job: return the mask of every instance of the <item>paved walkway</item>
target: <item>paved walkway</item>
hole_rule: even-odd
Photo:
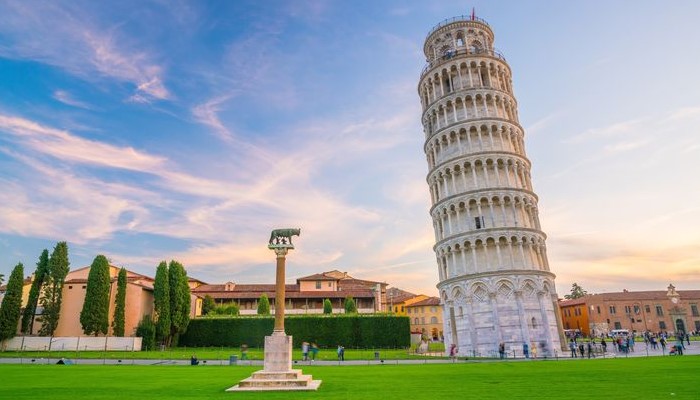
[[[452,360],[443,358],[429,359],[393,360],[359,360],[337,361],[293,361],[294,366],[306,366],[310,365],[327,366],[358,365],[368,365],[427,364],[466,363],[491,362],[529,362],[552,361],[583,361],[589,358],[571,358],[569,352],[561,352],[557,357],[551,358],[525,359],[521,357],[517,358],[506,358],[505,360],[472,358]],[[115,359],[69,359],[73,364],[90,365],[190,365],[190,360],[176,360],[132,359],[128,357],[134,353],[125,353],[125,358],[121,360]],[[637,344],[632,352],[626,353],[608,352],[603,355],[597,354],[595,359],[614,358],[651,357],[669,356],[668,349],[662,350],[660,346],[655,350],[650,347],[646,348],[644,344]],[[54,358],[34,358],[24,357],[22,358],[0,358],[0,364],[54,364],[60,359]],[[700,342],[691,342],[690,346],[686,344],[685,355],[700,355]],[[239,360],[234,364],[240,366],[263,366],[262,360]],[[229,365],[229,360],[200,360],[200,366],[219,365]],[[609,350],[613,347],[609,346]]]

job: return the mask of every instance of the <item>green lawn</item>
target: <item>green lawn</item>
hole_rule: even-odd
[[[31,359],[48,358],[57,359],[62,357],[72,359],[80,358],[95,359],[120,359],[124,360],[139,359],[166,360],[189,360],[193,353],[201,360],[221,360],[228,361],[230,355],[242,356],[239,348],[176,348],[160,351],[122,352],[84,351],[79,352],[73,351],[25,351],[21,352],[13,351],[0,352],[0,358],[20,358]],[[345,360],[373,360],[375,351],[379,352],[381,358],[390,360],[421,359],[428,358],[432,359],[436,357],[415,354],[415,350],[403,349],[346,349]],[[322,360],[337,360],[336,348],[330,349],[321,349],[318,354],[317,359]],[[263,349],[251,348],[248,352],[248,358],[252,360],[263,360]],[[293,359],[301,361],[302,355],[300,349],[294,349]],[[431,348],[430,351],[439,351],[439,348]]]
[[[318,392],[228,393],[223,391],[245,377],[257,368],[220,366],[118,366],[0,365],[0,399],[53,399],[57,400],[106,399],[317,399],[448,399],[463,398],[486,399],[530,398],[535,399],[700,399],[700,356],[550,361],[485,362],[448,364],[304,367],[304,372],[324,381]]]

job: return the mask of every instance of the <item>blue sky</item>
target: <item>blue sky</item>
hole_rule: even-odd
[[[472,12],[488,21],[496,33],[496,44],[511,66],[535,189],[540,198],[540,215],[560,296],[576,281],[591,292],[665,288],[671,281],[680,289],[697,288],[700,283],[700,186],[697,161],[700,157],[700,51],[699,3],[693,1],[533,2],[499,1],[388,1],[70,2],[2,1],[0,5],[0,271],[6,275],[19,260],[32,271],[41,251],[61,240],[69,241],[72,269],[88,265],[96,254],[105,254],[113,263],[152,276],[160,259],[178,259],[191,275],[208,282],[271,282],[275,257],[265,246],[271,228],[301,226],[302,234],[288,260],[288,279],[334,268],[416,292],[436,294],[437,273],[433,245],[417,84],[424,61],[421,44],[431,28],[444,19]]]

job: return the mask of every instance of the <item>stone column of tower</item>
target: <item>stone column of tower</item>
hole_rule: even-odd
[[[546,236],[540,227],[537,205],[539,200],[532,187],[530,174],[531,164],[525,153],[524,130],[519,124],[517,104],[512,87],[511,70],[504,57],[493,48],[494,33],[486,22],[473,16],[462,16],[443,21],[432,29],[425,40],[424,48],[427,64],[421,74],[418,90],[422,106],[422,122],[426,139],[424,148],[429,168],[427,179],[432,203],[431,211],[436,241],[434,248],[437,258],[439,278],[438,287],[444,308],[446,349],[455,343],[461,355],[494,355],[502,341],[507,352],[522,355],[523,345],[537,346],[538,355],[550,355],[562,348],[563,338],[554,283],[555,276],[549,269],[545,244]]]

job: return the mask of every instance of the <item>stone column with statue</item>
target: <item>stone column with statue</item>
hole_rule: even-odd
[[[226,391],[271,391],[294,390],[317,390],[321,383],[320,379],[314,381],[310,375],[303,375],[301,370],[292,370],[292,355],[293,345],[292,336],[286,334],[284,329],[285,301],[285,279],[286,257],[289,251],[293,249],[292,236],[300,236],[300,229],[295,228],[273,230],[269,239],[268,248],[274,251],[276,256],[275,324],[272,334],[265,337],[263,370],[254,372],[250,377],[243,380]]]

